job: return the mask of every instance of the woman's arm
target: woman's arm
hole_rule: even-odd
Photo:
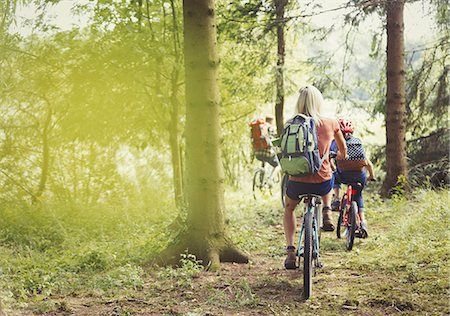
[[[347,148],[344,137],[341,131],[339,130],[336,134],[335,132],[334,138],[336,142],[338,149],[338,151],[336,159],[339,160],[344,160],[347,156]]]
[[[331,168],[333,172],[336,170],[336,163],[335,165],[334,159],[330,159]]]

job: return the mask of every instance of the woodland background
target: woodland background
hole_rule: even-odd
[[[185,69],[183,3],[175,1],[61,1],[5,0],[0,5],[0,298],[5,313],[76,313],[72,299],[87,296],[114,301],[150,293],[148,283],[160,284],[160,292],[171,291],[167,279],[183,292],[192,292],[203,268],[197,260],[203,258],[201,246],[195,255],[176,249],[177,258],[182,255],[179,269],[159,268],[152,265],[158,255],[180,239],[193,222],[186,196],[189,142],[186,87],[193,83]],[[276,114],[286,119],[291,115],[298,88],[307,83],[315,85],[323,92],[330,115],[348,115],[356,121],[358,137],[369,140],[369,152],[381,181],[369,191],[369,213],[374,220],[375,239],[364,244],[372,260],[352,259],[349,253],[337,255],[349,260],[343,267],[349,270],[352,263],[372,271],[382,268],[405,276],[405,287],[422,297],[431,296],[430,305],[413,305],[411,297],[401,298],[393,306],[382,290],[373,313],[387,313],[389,308],[403,304],[413,313],[424,309],[437,314],[449,312],[444,298],[448,287],[448,221],[448,190],[449,22],[449,3],[445,0],[405,1],[405,10],[413,6],[427,22],[427,31],[406,25],[404,55],[405,157],[407,172],[385,191],[380,187],[387,174],[384,124],[386,116],[386,1],[247,1],[233,2],[218,0],[215,5],[220,103],[215,104],[220,110],[217,123],[212,116],[200,117],[205,125],[212,124],[219,130],[220,166],[223,171],[223,188],[217,188],[219,198],[225,192],[217,221],[225,227],[234,245],[250,254],[250,265],[262,254],[271,258],[265,264],[270,267],[281,261],[283,242],[278,225],[282,212],[277,198],[256,202],[251,199],[251,175],[257,162],[252,160],[248,123],[256,115]],[[229,306],[219,300],[176,310],[176,304],[156,302],[152,309],[144,311],[121,304],[118,313],[187,313],[195,310],[201,314],[211,308],[216,313],[258,312],[283,314],[290,302],[282,302],[271,311],[263,299],[255,286],[264,281],[250,279],[247,283],[228,282],[238,305]],[[405,245],[394,232],[396,225],[374,211],[396,211],[395,219],[405,212],[411,216],[399,230],[411,238]],[[397,262],[384,262],[375,249],[396,252],[385,241],[399,243],[405,254]],[[76,24],[66,24],[54,9],[59,5],[69,6]],[[242,272],[225,265],[225,277],[242,276]],[[324,251],[342,250],[337,241],[327,241]],[[338,301],[339,306],[359,306],[351,301]],[[268,244],[271,235],[279,247]],[[421,212],[407,213],[415,208]]]

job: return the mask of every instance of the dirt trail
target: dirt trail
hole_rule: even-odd
[[[387,315],[404,313],[409,314],[420,314],[420,308],[408,300],[392,299],[388,292],[402,290],[391,287],[396,281],[395,276],[380,272],[367,272],[346,268],[342,260],[346,260],[350,254],[345,251],[344,240],[337,240],[334,233],[322,234],[324,247],[323,258],[324,267],[318,271],[313,284],[313,297],[307,301],[302,300],[302,271],[288,271],[283,268],[284,253],[281,248],[276,254],[265,251],[255,251],[250,254],[252,259],[251,263],[245,265],[233,264],[223,264],[220,273],[203,272],[186,285],[172,280],[156,280],[150,274],[144,289],[112,299],[104,299],[97,297],[65,297],[55,298],[60,309],[48,315],[289,315],[293,314],[306,315]],[[270,227],[282,240],[282,228],[279,224]],[[364,240],[357,240],[354,255],[360,255],[358,247],[363,246]]]

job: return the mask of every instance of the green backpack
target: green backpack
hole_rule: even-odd
[[[281,152],[280,164],[283,171],[292,176],[303,176],[317,173],[320,169],[324,160],[319,154],[317,134],[314,120],[310,117],[300,114],[298,114],[287,122],[284,127],[280,142]]]

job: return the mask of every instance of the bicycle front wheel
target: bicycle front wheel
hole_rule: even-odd
[[[347,205],[347,203],[346,199],[343,198],[339,209],[340,210],[339,213],[338,221],[336,230],[337,238],[341,238],[341,230],[344,224],[344,216]]]
[[[354,243],[354,242],[356,227],[356,216],[358,209],[356,201],[352,201],[348,216],[347,238],[347,242],[346,247],[347,245],[347,250],[351,251]]]
[[[315,210],[315,216],[314,214],[315,222],[315,227],[316,227],[315,231],[318,237],[319,244],[320,244],[321,234],[321,226],[323,221],[322,216],[322,209],[321,205],[315,205],[314,212]]]
[[[311,295],[312,286],[313,264],[313,242],[314,244],[313,235],[313,215],[311,212],[307,212],[304,217],[304,242],[303,265],[303,295],[305,300],[309,299]]]

